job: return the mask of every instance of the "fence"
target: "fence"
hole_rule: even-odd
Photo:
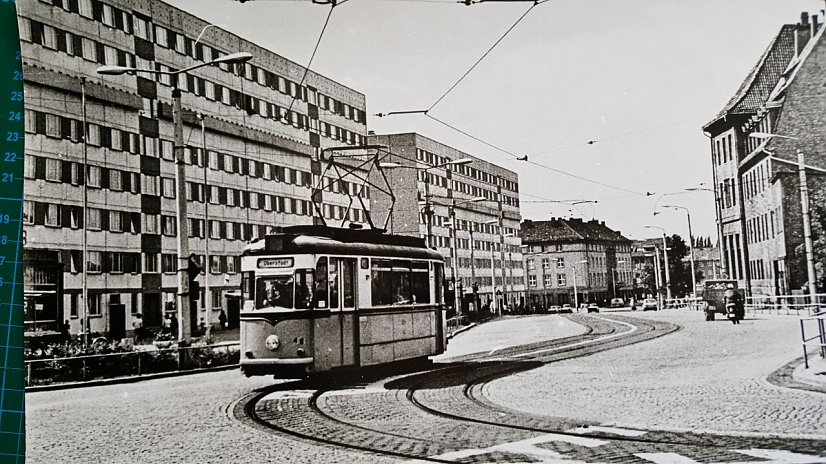
[[[813,301],[806,295],[762,295],[747,297],[745,303],[745,307],[747,311],[757,314],[811,315],[813,312],[817,312],[826,307],[826,294],[816,294]]]
[[[114,378],[130,376],[138,376],[155,373],[190,370],[194,369],[238,364],[240,357],[239,342],[227,342],[218,344],[175,348],[168,348],[144,351],[137,351],[58,358],[26,360],[26,386],[46,385],[50,384]]]
[[[703,300],[700,298],[676,298],[674,299],[664,299],[664,309],[676,309],[687,308],[693,310],[703,310]]]
[[[809,369],[808,354],[807,348],[810,346],[815,346],[819,347],[820,354],[821,358],[826,358],[826,311],[822,311],[813,314],[809,317],[800,318],[800,324],[805,367]],[[817,326],[817,334],[807,338],[806,333],[806,323],[810,325],[813,321]]]

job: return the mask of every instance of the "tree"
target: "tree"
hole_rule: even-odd
[[[672,297],[687,296],[692,292],[692,281],[690,267],[685,264],[682,259],[689,255],[689,250],[685,241],[679,235],[675,234],[665,239],[668,247],[669,273],[671,287]]]

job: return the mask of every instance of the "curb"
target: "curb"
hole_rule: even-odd
[[[802,356],[793,360],[771,373],[767,378],[770,383],[780,387],[802,390],[826,394],[826,381],[822,384],[816,384],[806,380],[795,374],[801,370],[805,360]]]
[[[477,323],[472,323],[469,325],[461,328],[449,334],[448,334],[447,338],[450,339],[459,334],[468,330],[469,330],[479,324]]]
[[[134,383],[146,380],[158,379],[202,373],[234,369],[239,368],[239,364],[228,365],[180,371],[171,371],[144,375],[95,380],[80,382],[70,382],[57,384],[25,387],[25,392],[29,393],[49,391],[54,391],[87,387]]]

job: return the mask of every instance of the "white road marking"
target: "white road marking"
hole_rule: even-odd
[[[730,450],[734,452],[758,458],[761,460],[756,461],[735,461],[712,463],[710,464],[729,464],[729,462],[739,464],[811,464],[826,463],[826,457],[822,457],[814,455],[794,453],[790,451],[770,449],[751,449],[747,450]],[[637,453],[637,457],[647,460],[656,464],[699,464],[699,462],[689,458],[673,453]]]
[[[826,463],[826,457],[804,454],[800,454],[789,451],[769,449],[750,449],[748,450],[732,450],[732,451],[754,457],[761,458],[761,461],[755,461],[760,464],[771,463],[795,464],[810,463]],[[747,463],[737,463],[740,464],[749,464]]]
[[[583,427],[567,430],[566,433],[575,433],[586,434],[590,432],[600,432],[629,437],[638,437],[644,435],[649,432],[645,431],[628,429],[611,427],[595,426],[591,426],[587,427]]]
[[[675,453],[637,453],[636,456],[642,459],[647,460],[656,464],[700,464],[694,460]]]
[[[596,316],[591,316],[608,322],[618,323],[630,327],[630,331],[610,335],[594,339],[552,348],[543,349],[525,353],[516,354],[511,356],[512,358],[532,356],[532,355],[556,351],[567,350],[574,347],[591,344],[624,336],[637,332],[638,328],[632,324],[624,322]]]
[[[563,455],[548,449],[542,448],[536,445],[553,442],[563,442],[586,447],[598,447],[609,442],[597,439],[556,434],[546,434],[540,436],[524,440],[496,445],[486,448],[461,450],[430,457],[434,459],[457,460],[464,459],[472,456],[476,456],[499,452],[526,455],[536,459],[543,463],[581,463],[583,462],[569,459]]]
[[[299,399],[310,398],[315,392],[315,390],[290,390],[288,391],[276,391],[269,394],[260,400],[263,401],[270,400],[291,399]]]
[[[369,388],[356,388],[340,390],[336,390],[325,392],[323,396],[338,396],[353,395],[364,394],[379,393],[386,392],[387,389],[380,387],[371,387]]]

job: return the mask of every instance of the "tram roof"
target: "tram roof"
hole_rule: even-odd
[[[264,239],[250,243],[244,250],[243,255],[296,254],[337,254],[380,256],[444,260],[439,253],[426,247],[424,239],[416,237],[387,234],[383,229],[354,229],[336,228],[317,225],[288,226],[275,233],[268,234]]]

